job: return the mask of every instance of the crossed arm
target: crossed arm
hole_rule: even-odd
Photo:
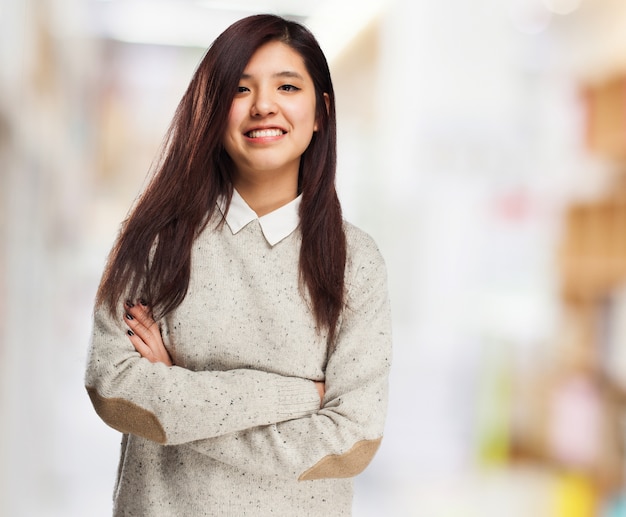
[[[111,316],[102,308],[97,308],[94,323],[94,335],[87,368],[86,385],[97,412],[105,422],[121,432],[133,434],[164,444],[191,448],[196,452],[243,470],[304,480],[354,476],[366,467],[373,456],[382,437],[387,404],[388,378],[391,356],[390,318],[384,264],[376,249],[372,246],[359,265],[354,266],[348,282],[348,301],[334,345],[327,358],[324,383],[249,368],[223,371],[192,371],[174,364],[165,347],[158,324],[151,316],[150,307],[140,302],[128,304],[117,318]]]
[[[173,366],[173,362],[164,344],[159,326],[152,317],[151,310],[143,300],[139,300],[135,303],[126,300],[125,306],[126,312],[124,316],[124,322],[129,328],[127,332],[131,343],[137,352],[143,357],[154,363],[162,363],[168,366]],[[320,397],[320,405],[322,404],[325,392],[325,382],[313,381]]]

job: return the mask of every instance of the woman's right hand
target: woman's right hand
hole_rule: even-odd
[[[325,383],[323,382],[318,381],[314,381],[315,386],[318,391],[320,398],[320,406],[322,406],[325,393]]]
[[[125,305],[126,313],[125,312],[124,320],[129,329],[127,333],[131,342],[138,353],[143,357],[154,363],[161,362],[168,366],[172,366],[173,362],[164,344],[159,327],[152,317],[151,312],[149,307],[143,303],[133,304],[127,301]]]

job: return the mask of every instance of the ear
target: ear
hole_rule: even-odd
[[[328,94],[326,93],[323,94],[327,113],[329,112],[330,104],[330,99]],[[314,126],[314,131],[317,131],[318,129],[318,123],[317,120]]]

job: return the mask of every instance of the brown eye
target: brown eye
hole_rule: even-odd
[[[285,91],[298,91],[301,89],[291,84],[286,84],[281,86],[280,85],[279,89]]]

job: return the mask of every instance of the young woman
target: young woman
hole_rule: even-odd
[[[104,273],[96,301],[93,333],[85,384],[96,411],[107,424],[124,433],[114,500],[115,516],[335,516],[351,514],[352,478],[367,466],[382,441],[391,350],[390,319],[384,262],[372,238],[343,220],[335,188],[336,135],[334,94],[327,63],[312,34],[299,24],[266,14],[237,21],[216,39],[201,62],[175,114],[162,159],[151,182],[123,226]]]

